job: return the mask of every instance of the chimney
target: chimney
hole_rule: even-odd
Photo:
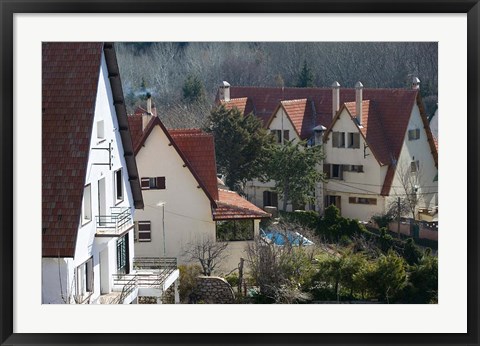
[[[415,90],[419,90],[420,88],[420,82],[419,78],[418,78],[414,76],[413,78],[412,76],[412,89]]]
[[[223,81],[219,89],[219,96],[221,101],[230,101],[230,84],[228,83],[229,82]]]
[[[336,114],[340,107],[340,84],[336,81],[335,80],[331,86],[332,88],[332,118],[335,117]]]
[[[356,118],[359,125],[362,125],[362,111],[363,91],[363,84],[359,81],[355,84],[356,104]]]
[[[146,94],[147,98],[147,109],[146,113],[142,115],[142,130],[143,132],[150,121],[152,117],[152,103],[151,94],[149,93]]]

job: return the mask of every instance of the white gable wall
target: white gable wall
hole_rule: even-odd
[[[108,73],[104,55],[102,54],[101,67],[94,114],[93,126],[88,157],[88,163],[84,185],[91,184],[91,200],[92,220],[82,225],[82,220],[79,221],[79,229],[77,237],[75,255],[73,259],[53,259],[44,258],[42,263],[43,269],[44,290],[43,303],[56,302],[61,303],[57,297],[60,296],[58,274],[59,260],[63,271],[68,272],[69,287],[75,288],[74,275],[75,268],[93,257],[94,277],[94,292],[89,302],[95,301],[100,294],[100,271],[105,278],[104,291],[110,291],[113,283],[112,274],[116,273],[116,242],[118,238],[95,237],[96,229],[96,217],[99,213],[98,184],[99,179],[105,179],[105,203],[107,215],[110,215],[110,207],[129,207],[133,214],[134,206],[125,160],[123,154],[123,149],[116,116],[110,84],[108,80]],[[124,200],[116,204],[114,185],[115,181],[113,173],[122,167]],[[93,165],[97,163],[109,163],[109,152],[105,150],[97,150],[93,148],[107,148],[110,142],[112,149],[110,156],[113,164],[111,170],[108,165]],[[97,138],[97,123],[103,120],[104,130],[104,139]],[[130,263],[132,263],[134,253],[133,248],[133,231],[129,231],[130,244]],[[104,259],[102,271],[100,269],[100,252],[104,251]],[[56,280],[48,280],[49,277],[56,278]]]
[[[151,189],[142,191],[146,209],[137,211],[135,221],[150,221],[152,230],[151,242],[135,242],[136,256],[166,257],[178,257],[180,264],[185,261],[182,255],[187,244],[195,241],[196,238],[204,236],[215,237],[215,224],[212,218],[211,203],[188,168],[184,163],[180,156],[165,134],[159,126],[155,126],[136,157],[138,167],[141,177],[166,177],[166,189],[162,190]],[[165,245],[166,253],[164,254],[163,224],[165,226],[166,241]],[[165,201],[164,206],[158,205]],[[163,223],[163,215],[165,215],[165,222]]]
[[[263,209],[263,192],[268,191],[273,191],[276,184],[272,181],[264,183],[256,179],[247,182],[245,189],[246,197],[250,202]],[[280,130],[282,131],[282,142],[283,140],[283,130],[289,130],[289,140],[295,140],[295,142],[301,141],[295,130],[284,109],[280,107],[275,114],[267,130],[267,131]],[[278,205],[279,209],[282,209],[283,204],[283,200],[279,194]],[[289,202],[287,205],[287,211],[292,211],[292,206]]]
[[[398,162],[396,172],[390,193],[389,200],[396,200],[398,196],[405,198],[406,191],[401,182],[401,176],[405,174],[410,174],[411,161],[419,161],[419,172],[415,174],[416,178],[416,183],[409,184],[409,190],[412,184],[418,184],[418,189],[417,193],[419,197],[418,207],[424,208],[430,208],[438,205],[438,182],[433,181],[438,172],[434,160],[423,124],[418,106],[416,104],[412,110],[407,130],[405,134],[404,141]],[[412,129],[420,129],[420,138],[416,140],[408,140],[408,130]],[[405,215],[411,218],[412,215]]]
[[[365,141],[360,133],[360,148],[348,148],[348,132],[359,133],[359,130],[345,108],[335,123],[327,141],[324,145],[325,157],[324,164],[355,165],[363,165],[363,173],[353,172],[343,172],[343,180],[329,179],[324,185],[324,196],[330,195],[341,196],[341,210],[342,216],[367,221],[375,214],[380,214],[384,212],[384,199],[380,194],[387,170],[387,166],[380,166],[372,152],[368,147],[364,152]],[[345,139],[346,143],[345,148],[333,148],[333,136],[332,132],[345,132]],[[366,198],[377,198],[377,205],[353,204],[349,203],[349,197]]]

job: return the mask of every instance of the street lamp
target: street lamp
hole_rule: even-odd
[[[162,221],[163,239],[163,257],[165,257],[166,253],[166,247],[165,228],[165,208],[166,202],[160,202],[156,204],[158,205],[156,206],[162,207]]]

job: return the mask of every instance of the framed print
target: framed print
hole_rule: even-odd
[[[2,192],[1,345],[40,344],[201,344],[416,344],[478,345],[478,161],[479,24],[480,6],[477,1],[390,2],[386,1],[294,2],[285,1],[213,2],[119,2],[71,3],[64,1],[23,2],[1,1],[2,31],[2,124],[1,187]],[[246,141],[251,143],[247,150],[238,149]]]

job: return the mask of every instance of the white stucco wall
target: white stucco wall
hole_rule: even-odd
[[[364,145],[366,145],[364,138],[360,135],[360,148],[348,148],[347,136],[349,132],[358,133],[359,131],[357,127],[346,110],[344,109],[335,123],[331,132],[345,132],[346,144],[346,148],[333,148],[333,134],[330,132],[328,140],[324,146],[325,156],[324,164],[359,165],[363,165],[363,173],[355,172],[343,172],[343,180],[329,179],[324,185],[324,195],[332,195],[341,196],[341,212],[344,217],[355,218],[361,220],[368,221],[373,215],[383,213],[384,211],[384,200],[380,195],[384,180],[388,166],[380,166],[371,150],[368,148],[364,152]],[[377,198],[377,205],[353,204],[349,203],[349,197],[370,198]]]
[[[73,301],[73,293],[74,287],[72,287],[74,266],[73,263],[73,259],[69,258],[42,258],[42,304],[59,304],[68,303]]]
[[[179,263],[184,263],[183,252],[186,245],[194,241],[196,237],[201,237],[205,235],[215,237],[215,224],[212,218],[211,203],[202,189],[198,187],[198,183],[173,146],[169,142],[167,137],[159,126],[156,126],[147,139],[144,146],[136,156],[140,177],[166,177],[166,190],[142,190],[146,209],[137,211],[135,221],[150,221],[152,230],[151,242],[135,242],[135,249],[137,256],[168,257],[178,257]],[[165,230],[166,240],[165,247],[166,251],[164,254],[163,223],[163,215],[165,215]]]
[[[398,162],[396,172],[390,193],[389,201],[397,199],[397,196],[404,198],[406,193],[405,189],[402,185],[401,180],[401,176],[409,172],[411,161],[419,160],[419,171],[416,175],[417,179],[415,183],[418,187],[417,193],[419,197],[418,207],[422,207],[430,208],[438,205],[438,182],[433,180],[438,173],[430,147],[418,107],[415,105],[413,109]],[[416,140],[408,140],[408,130],[420,128],[420,138]],[[412,215],[404,215],[410,217]]]
[[[91,203],[92,219],[83,225],[80,217],[74,259],[60,259],[61,264],[68,263],[68,270],[69,287],[76,288],[73,277],[74,269],[85,262],[93,256],[94,284],[94,291],[89,302],[94,302],[101,294],[100,285],[102,275],[105,283],[104,291],[110,291],[112,284],[112,274],[116,273],[116,245],[117,237],[95,237],[96,229],[96,217],[99,213],[98,181],[105,178],[105,203],[107,216],[111,207],[129,207],[133,215],[134,206],[122,144],[115,109],[113,103],[112,91],[108,79],[108,72],[104,55],[102,54],[101,66],[94,115],[87,169],[85,179],[85,185],[91,184]],[[44,265],[43,278],[44,282],[50,277],[56,281],[54,286],[58,284],[58,263],[52,265],[50,259],[43,259]],[[114,173],[122,167],[123,183],[123,201],[116,203]],[[99,121],[103,121],[104,131],[104,139],[97,138],[97,125]],[[130,245],[129,253],[131,264],[134,255],[133,240],[133,231],[129,231]],[[48,299],[55,297],[48,293],[44,293],[45,303],[56,302]],[[109,155],[111,155],[112,166],[104,165],[93,165],[97,163],[109,163]],[[110,142],[112,150],[111,154],[106,150],[97,150],[93,148],[108,148]],[[103,261],[100,261],[100,254],[103,250]],[[52,272],[56,273],[56,277],[52,276]]]

